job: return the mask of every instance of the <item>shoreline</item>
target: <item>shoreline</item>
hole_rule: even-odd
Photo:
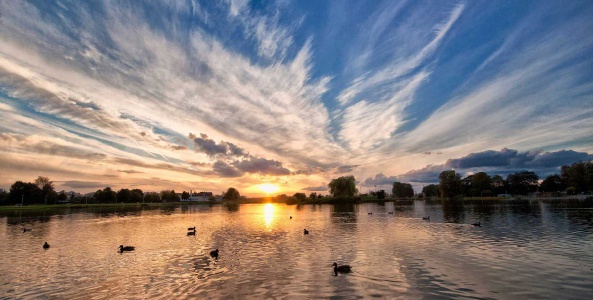
[[[533,201],[555,202],[560,201],[582,201],[593,200],[593,196],[589,195],[575,195],[577,196],[555,197],[496,197],[470,197],[453,199],[435,198],[391,198],[379,199],[367,197],[347,197],[325,198],[298,200],[287,200],[277,201],[273,198],[248,198],[244,200],[236,201],[206,202],[169,202],[123,203],[99,203],[85,204],[81,203],[69,204],[48,204],[50,205],[38,204],[21,206],[11,205],[0,206],[0,211],[17,211],[40,210],[69,209],[102,208],[130,208],[134,207],[141,208],[177,207],[187,205],[223,205],[260,204],[271,203],[291,205],[297,205],[344,204],[374,203],[395,202],[412,202],[416,201],[439,202],[480,202]]]

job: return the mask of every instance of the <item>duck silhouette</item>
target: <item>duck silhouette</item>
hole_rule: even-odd
[[[44,249],[49,249],[50,247],[50,246],[46,241],[43,246]]]
[[[196,231],[194,230],[195,231],[191,231],[187,232],[187,235],[190,236],[195,236],[196,235]]]
[[[216,249],[214,251],[213,249],[210,253],[210,256],[217,260],[218,260],[219,252],[219,251],[220,250]]]
[[[395,213],[393,212],[389,212],[387,213],[393,215]]]
[[[188,228],[188,230],[192,230],[195,231],[196,229],[195,225],[194,227],[190,228]]]
[[[338,276],[338,273],[350,273],[351,271],[351,266],[347,265],[338,265],[338,264],[334,262],[332,265],[334,268],[334,269],[335,276]]]
[[[472,223],[471,225],[478,227],[481,227],[481,222],[476,222],[478,223]]]
[[[369,212],[368,215],[372,215],[372,212]]]
[[[126,251],[134,251],[135,249],[135,247],[133,246],[125,246],[121,245],[119,246],[120,252],[121,253],[122,253]]]
[[[294,217],[290,216],[290,220],[291,219]]]
[[[309,233],[310,232],[306,229],[304,229],[304,235],[308,235]]]
[[[430,216],[425,216],[427,217],[422,217],[423,220],[427,220],[430,221]]]

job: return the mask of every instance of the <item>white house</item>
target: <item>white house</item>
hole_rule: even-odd
[[[193,192],[193,194],[190,190],[190,195],[189,199],[183,199],[180,201],[187,202],[203,202],[210,201],[210,198],[213,197],[213,193],[211,192],[201,192],[197,193]]]

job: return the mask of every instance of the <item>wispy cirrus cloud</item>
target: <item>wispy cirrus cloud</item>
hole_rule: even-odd
[[[384,67],[374,70],[354,79],[349,87],[342,91],[338,97],[338,101],[343,106],[354,102],[354,104],[345,107],[339,117],[341,129],[339,133],[339,138],[344,141],[350,149],[365,150],[389,140],[394,132],[407,121],[404,110],[414,99],[415,94],[423,82],[428,79],[430,72],[423,67],[463,11],[464,5],[460,4],[453,9],[445,21],[435,25],[435,34],[419,49],[410,48],[406,54],[392,57]],[[383,22],[380,18],[375,25]],[[414,26],[410,23],[403,26]]]

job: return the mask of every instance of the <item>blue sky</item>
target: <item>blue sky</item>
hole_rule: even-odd
[[[16,180],[32,181],[39,175],[51,177],[59,189],[91,191],[101,187],[221,191],[233,185],[248,196],[261,194],[256,185],[263,183],[277,184],[282,192],[324,190],[331,178],[352,174],[359,180],[359,189],[387,187],[395,180],[411,182],[417,187],[436,181],[439,171],[453,168],[463,175],[479,171],[503,175],[525,169],[536,171],[542,177],[557,172],[560,165],[593,158],[593,6],[590,1],[150,1],[0,1],[0,153],[0,187],[7,189]]]

